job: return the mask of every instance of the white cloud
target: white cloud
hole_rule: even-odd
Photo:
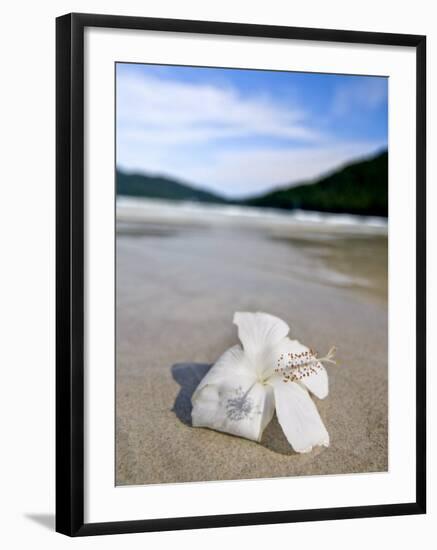
[[[256,136],[295,139],[306,141],[319,140],[322,136],[305,125],[305,114],[300,108],[286,108],[274,104],[266,97],[243,98],[237,91],[229,87],[221,87],[208,84],[195,84],[162,79],[151,76],[125,75],[118,80],[117,95],[117,122],[124,139],[135,141],[170,144],[180,144],[218,140],[225,138],[256,137]]]

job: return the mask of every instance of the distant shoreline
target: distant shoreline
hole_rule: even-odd
[[[117,196],[116,203],[117,221],[134,223],[149,222],[172,224],[233,225],[252,227],[269,227],[273,230],[282,228],[298,226],[303,229],[315,231],[324,231],[328,226],[330,231],[342,233],[346,232],[388,235],[388,222],[387,218],[375,216],[366,216],[347,214],[338,214],[301,210],[284,211],[279,209],[251,206],[224,205],[211,203],[203,203],[188,201],[176,201],[133,197]]]

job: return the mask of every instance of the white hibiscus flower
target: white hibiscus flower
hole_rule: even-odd
[[[309,452],[316,445],[329,446],[329,435],[308,392],[323,400],[328,394],[328,375],[321,361],[332,362],[334,348],[323,358],[318,358],[315,353],[297,341],[288,338],[289,326],[279,318],[263,313],[246,313],[236,312],[233,321],[238,326],[238,333],[242,346],[236,345],[225,352],[203,378],[192,397],[192,422],[194,427],[206,427],[257,441],[261,440],[263,432],[271,420],[276,409],[277,418],[288,441],[295,451],[300,453]]]

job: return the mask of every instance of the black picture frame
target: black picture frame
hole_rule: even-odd
[[[56,19],[56,231],[56,465],[56,531],[71,536],[77,536],[265,524],[418,514],[426,511],[426,309],[426,170],[426,36],[412,35],[213,22],[73,13]],[[101,523],[84,523],[84,31],[85,27],[150,30],[206,34],[384,45],[415,48],[417,64],[416,85],[416,200],[416,343],[416,501],[404,503],[336,508],[155,519]]]

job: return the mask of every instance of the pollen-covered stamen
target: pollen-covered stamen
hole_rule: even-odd
[[[317,373],[322,369],[322,362],[336,363],[333,359],[336,349],[335,347],[331,347],[325,357],[318,358],[317,353],[310,349],[310,350],[299,353],[284,353],[279,356],[275,370],[275,372],[282,374],[285,382],[289,381],[294,382]]]

